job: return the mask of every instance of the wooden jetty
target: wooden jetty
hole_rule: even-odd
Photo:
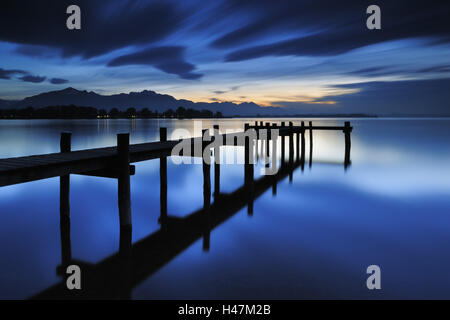
[[[309,130],[310,146],[309,166],[312,162],[312,131],[317,130],[342,130],[345,137],[345,152],[343,165],[346,169],[350,163],[350,135],[352,128],[347,121],[344,126],[313,126],[310,121],[307,127],[302,120],[301,126],[294,126],[292,122],[280,124],[256,122],[255,125],[245,124],[244,132],[229,134],[219,134],[219,126],[214,126],[212,141],[222,138],[222,144],[245,147],[244,181],[242,186],[230,194],[224,194],[220,190],[220,146],[206,151],[209,146],[201,137],[172,141],[168,141],[166,128],[160,128],[160,141],[156,142],[129,145],[129,134],[117,134],[117,147],[71,151],[71,133],[61,133],[60,153],[5,159],[0,159],[0,187],[13,184],[60,176],[60,221],[61,243],[61,265],[57,270],[59,275],[66,277],[65,268],[72,263],[80,266],[83,271],[83,290],[79,291],[66,289],[65,280],[32,297],[37,299],[72,298],[129,298],[132,288],[147,278],[199,239],[203,239],[203,250],[208,251],[210,247],[210,235],[211,231],[246,206],[248,215],[253,215],[253,201],[270,188],[276,195],[278,182],[288,176],[292,182],[293,171],[299,167],[303,170],[305,163],[305,134]],[[70,235],[70,174],[79,174],[118,179],[118,200],[120,227],[120,237],[119,252],[94,265],[72,259]],[[167,157],[171,155],[172,148],[180,142],[187,142],[191,149],[190,157],[203,157],[203,186],[204,202],[202,208],[182,218],[171,217],[167,211]],[[132,163],[151,159],[160,159],[160,221],[161,229],[134,244],[131,243],[131,229],[130,175],[136,173]],[[276,131],[281,138],[281,166],[274,175],[267,175],[254,181],[254,160],[257,153],[255,142],[260,140],[265,143],[265,155],[269,157],[271,142],[273,155],[276,148],[276,139],[270,135]],[[211,182],[210,171],[211,162],[214,166],[214,202],[211,203]],[[288,137],[288,160],[285,159],[285,137]],[[204,154],[212,156],[214,161],[205,161]],[[294,149],[294,138],[296,134],[296,146]],[[200,153],[195,147],[200,144]],[[208,135],[205,129],[203,135]]]
[[[174,146],[181,142],[181,140],[167,141],[167,135],[162,132],[161,141],[129,145],[129,134],[118,134],[117,141],[117,147],[108,147],[74,151],[70,151],[70,133],[62,133],[61,138],[61,153],[56,153],[12,158],[0,159],[0,187],[20,183],[43,179],[71,174],[81,174],[95,176],[117,178],[121,168],[118,163],[123,156],[118,152],[128,153],[130,163],[160,158],[170,156]],[[311,121],[307,128],[302,121],[302,126],[293,126],[292,122],[288,125],[277,125],[268,123],[264,124],[246,125],[246,129],[255,129],[257,137],[262,130],[270,130],[266,138],[270,141],[270,131],[278,128],[281,137],[291,137],[289,150],[293,153],[293,135],[301,136],[301,146],[303,152],[305,131],[310,130],[310,146],[312,146],[312,130],[342,130],[345,134],[346,147],[345,152],[345,163],[350,164],[350,135],[352,128],[347,121],[344,126],[312,126]],[[222,139],[224,145],[244,146],[245,133],[224,134],[216,137]],[[202,143],[202,137],[189,139],[192,145]],[[202,157],[202,154],[193,153],[192,156]],[[130,167],[130,174],[134,174],[134,168]]]

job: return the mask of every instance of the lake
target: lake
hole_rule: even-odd
[[[365,299],[450,298],[450,173],[450,119],[351,119],[351,166],[344,170],[344,134],[340,131],[315,131],[312,166],[298,167],[292,173],[292,183],[287,176],[276,184],[276,195],[271,188],[254,200],[253,215],[248,215],[246,206],[210,232],[209,251],[203,250],[203,240],[199,239],[131,289],[130,298],[137,299],[329,299],[360,298]],[[29,298],[61,281],[56,269],[61,263],[61,251],[59,205],[59,177],[0,188],[0,299]],[[0,158],[58,152],[61,131],[72,131],[72,150],[116,145],[116,133],[130,132],[130,143],[158,141],[160,127],[167,127],[169,140],[174,129],[194,130],[194,120],[0,120]],[[71,175],[70,196],[72,258],[94,266],[119,250],[119,227],[116,179]],[[132,241],[136,243],[159,230],[160,200],[159,159],[136,163],[136,174],[131,177]],[[203,165],[193,164],[176,165],[168,158],[168,211],[171,216],[183,217],[203,208]],[[244,167],[239,164],[221,165],[220,186],[223,193],[231,193],[244,184]],[[205,129],[219,123],[221,130],[241,131],[246,123],[260,119],[208,119],[201,122]],[[381,290],[368,290],[366,268],[375,264],[381,268]],[[344,119],[307,119],[318,125],[343,125]],[[225,147],[224,152],[242,156],[243,148]],[[262,119],[273,122],[290,121],[299,124],[299,119],[278,119]],[[262,177],[262,164],[257,164],[255,179]],[[307,134],[306,138],[307,162],[309,154],[309,139]]]

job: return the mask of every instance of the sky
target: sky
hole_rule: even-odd
[[[197,102],[231,101],[236,103],[254,102],[262,106],[274,106],[304,112],[322,112],[450,114],[450,2],[446,0],[421,1],[411,0],[382,1],[288,0],[220,0],[208,1],[200,0],[154,1],[134,0],[84,1],[75,0],[41,1],[2,0],[0,7],[0,99],[19,99],[43,92],[71,87],[106,94],[150,90]],[[366,27],[367,7],[375,3],[381,8],[381,30],[370,30]],[[81,8],[81,30],[68,30],[66,8],[74,3]]]

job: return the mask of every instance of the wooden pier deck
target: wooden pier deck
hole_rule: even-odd
[[[4,186],[14,184],[59,176],[70,174],[74,174],[87,172],[106,168],[113,167],[118,154],[117,147],[107,147],[105,148],[100,148],[60,153],[47,154],[5,159],[0,159],[0,186]],[[155,142],[130,145],[130,162],[135,162],[169,156],[172,149],[179,141],[168,141],[166,142]]]
[[[115,167],[118,153],[118,147],[106,147],[91,149],[56,153],[4,159],[0,159],[0,187],[20,183],[60,176],[71,174],[80,174],[95,175],[96,170],[109,170]],[[176,141],[158,141],[154,142],[129,145],[129,162],[131,163],[170,156],[174,146],[182,141],[177,139]],[[304,134],[305,130],[339,130],[352,132],[348,122],[345,126],[312,126],[311,121],[309,126],[293,126],[277,125],[268,123],[261,125],[256,124],[253,126],[246,125],[246,129],[254,129],[258,134],[260,130],[278,130],[280,136],[285,136],[297,134]],[[222,134],[217,138],[222,139],[224,145],[244,146],[244,132],[229,134]],[[201,144],[202,138],[191,138],[189,142],[193,145],[197,143]],[[201,157],[201,153],[196,155],[194,151],[191,156],[196,156]]]

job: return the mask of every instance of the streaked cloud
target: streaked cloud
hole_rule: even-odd
[[[110,94],[148,89],[197,102],[208,101],[254,102],[264,106],[306,106],[320,112],[329,108],[353,110],[352,102],[346,98],[364,96],[371,86],[381,88],[380,83],[392,83],[392,87],[385,85],[383,98],[396,100],[386,92],[413,82],[450,78],[450,1],[423,2],[419,0],[377,1],[382,11],[382,30],[370,31],[365,26],[365,10],[371,1],[339,1],[262,0],[254,1],[220,0],[209,2],[198,0],[133,1],[129,0],[96,1],[80,0],[76,2],[82,9],[82,30],[70,32],[65,26],[65,8],[73,2],[66,0],[56,1],[4,0],[0,5],[0,79],[10,81],[0,81],[0,97],[17,98],[52,90],[57,86],[69,82],[75,88]],[[447,108],[437,91],[434,96],[428,96],[428,103]],[[403,106],[405,113],[410,111],[407,106]]]

